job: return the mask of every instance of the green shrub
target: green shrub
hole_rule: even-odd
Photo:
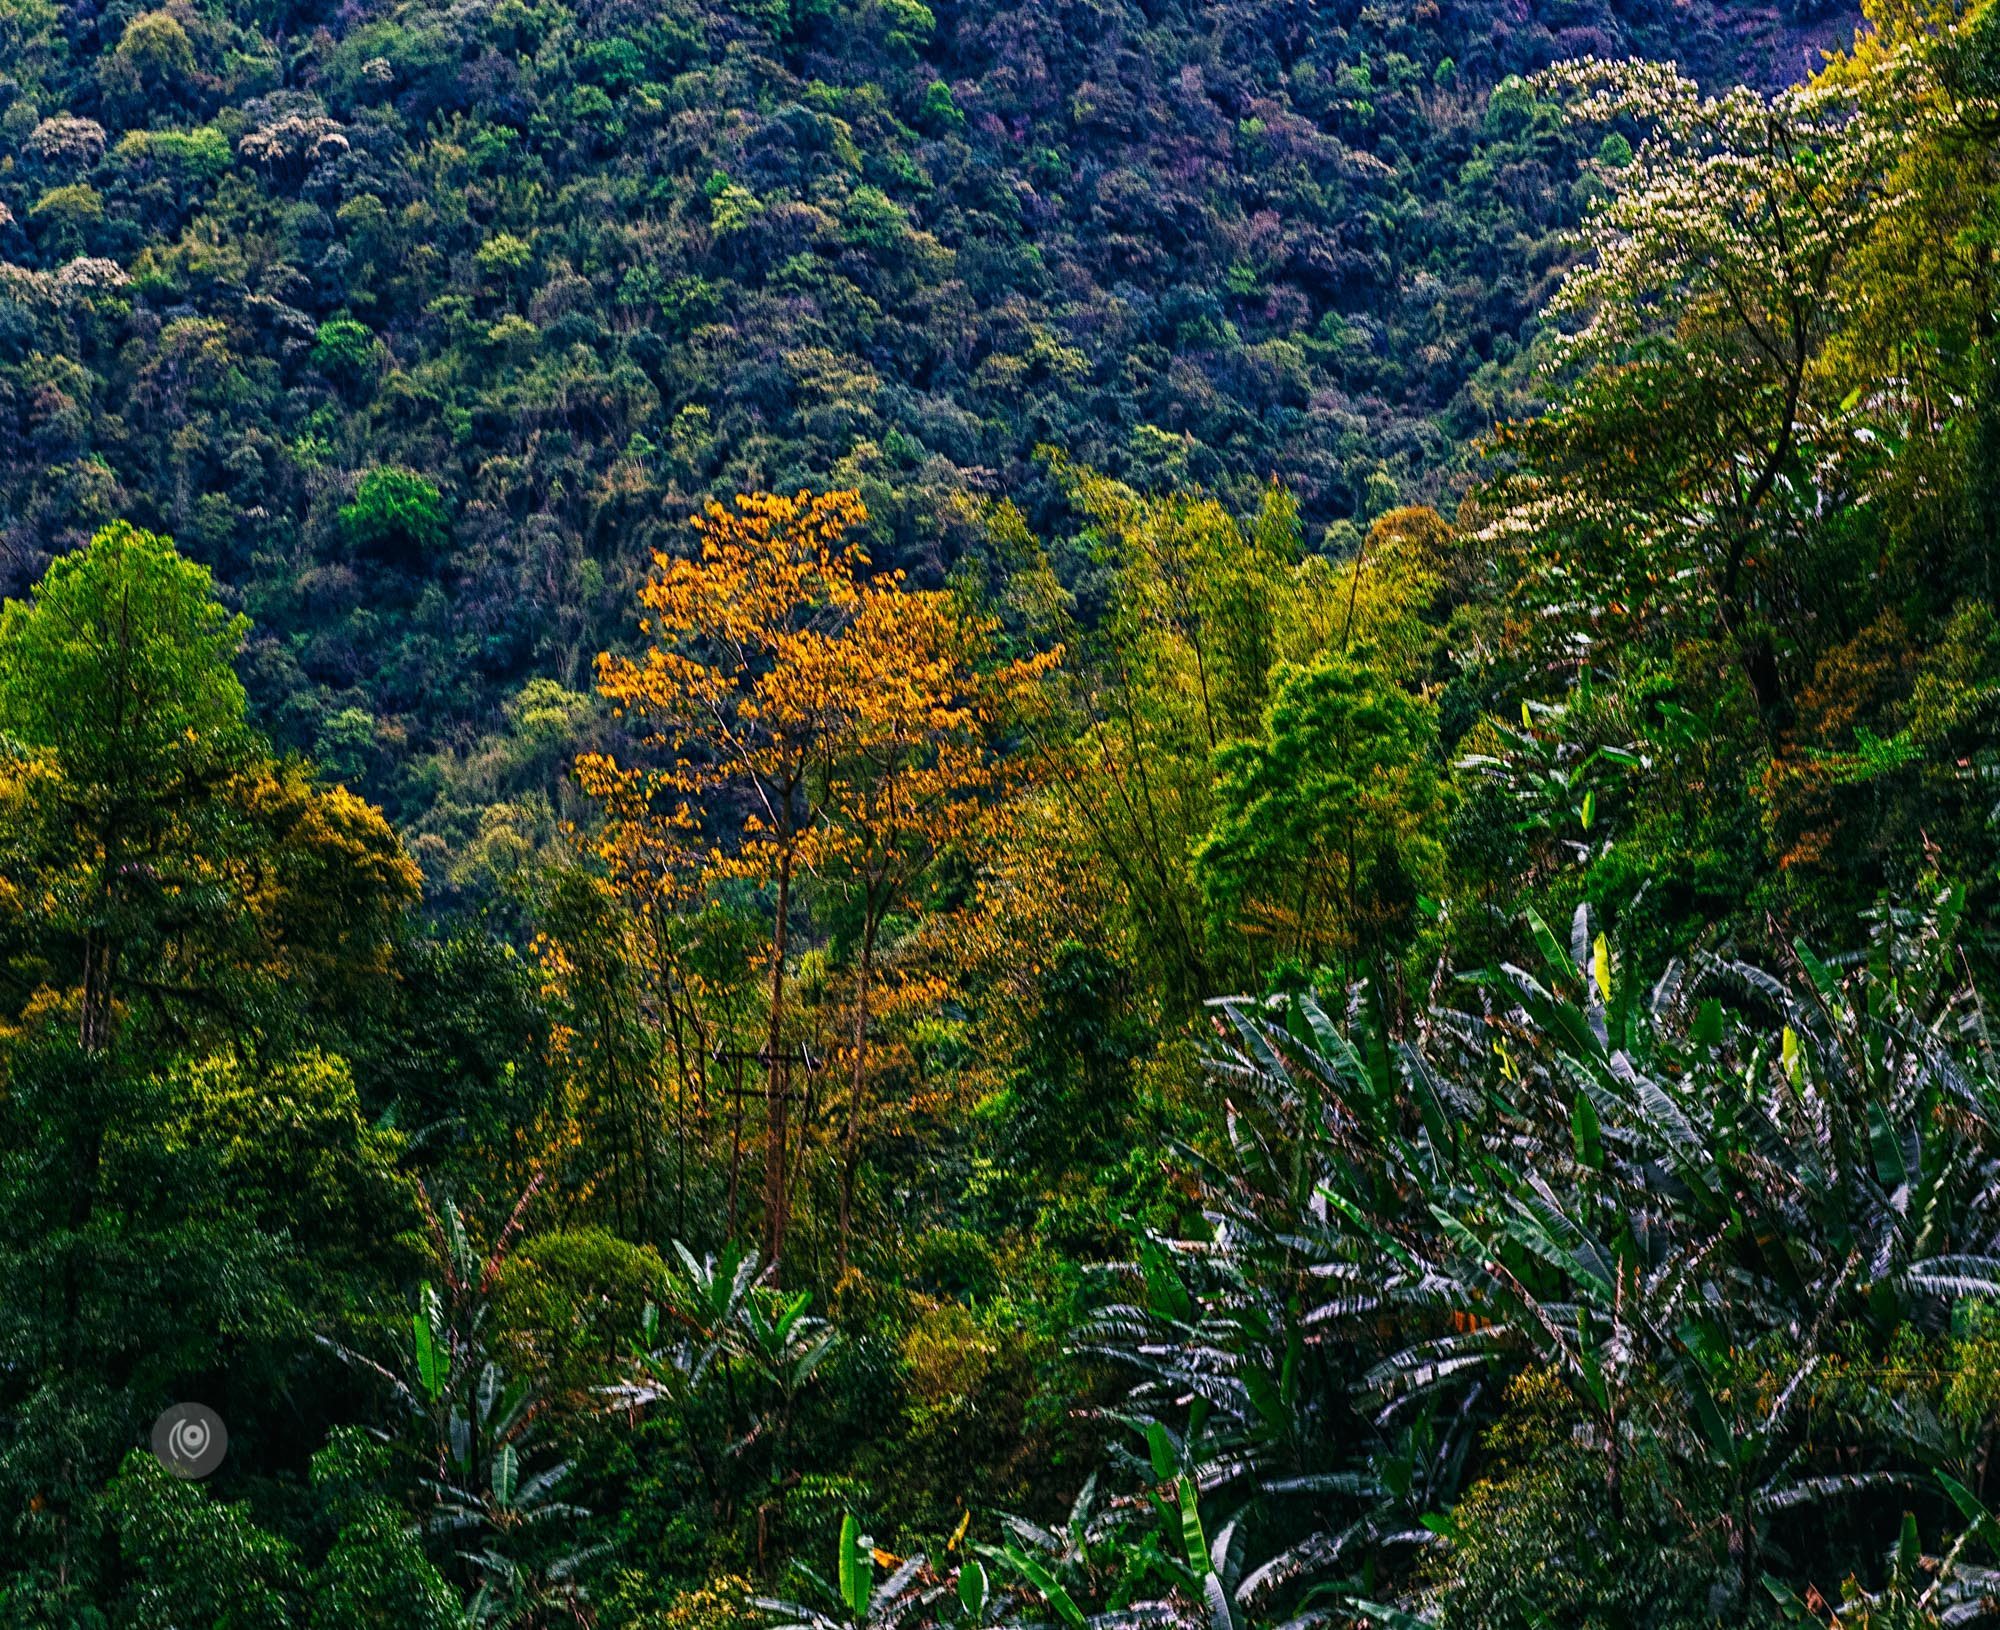
[[[369,470],[358,479],[353,500],[338,511],[339,532],[347,547],[357,553],[405,563],[426,560],[443,548],[448,535],[444,501],[438,488],[420,474],[394,466]]]
[[[311,355],[312,364],[331,378],[350,382],[372,377],[379,366],[382,348],[374,333],[364,324],[349,317],[335,317],[321,324],[317,329]]]

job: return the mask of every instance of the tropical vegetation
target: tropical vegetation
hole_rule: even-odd
[[[861,5],[68,8],[6,0],[0,31],[0,1321],[0,1625],[75,1630],[602,1626],[606,1630],[1234,1630],[1974,1625],[2000,1611],[2000,1058],[1985,1005],[2000,976],[2000,484],[2000,20],[1989,3],[1877,0],[1861,24],[1795,7],[1727,33],[1722,10]],[[227,1455],[196,1479],[148,1434],[180,1402],[227,1423]],[[1839,42],[1800,83],[1771,67],[1776,42]]]

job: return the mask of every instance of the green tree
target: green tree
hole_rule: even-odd
[[[1284,489],[1272,486],[1252,523],[1243,525],[1214,498],[1184,492],[1149,498],[1116,481],[1058,458],[1053,465],[1088,523],[1085,537],[1105,602],[1096,627],[1076,642],[1068,738],[1052,745],[1053,781],[1094,839],[1100,861],[1118,880],[1136,948],[1182,1003],[1201,1000],[1234,947],[1212,945],[1190,858],[1213,817],[1213,766],[1218,748],[1256,731],[1279,647],[1279,621],[1297,543],[1297,509]]]
[[[182,21],[167,9],[143,12],[127,23],[115,47],[98,62],[98,79],[107,103],[142,122],[150,107],[178,102],[200,93],[195,47]]]
[[[1389,947],[1413,920],[1420,888],[1435,887],[1444,859],[1437,834],[1444,805],[1437,763],[1435,711],[1385,679],[1364,655],[1328,654],[1306,668],[1282,669],[1261,737],[1229,744],[1217,755],[1216,818],[1194,859],[1210,908],[1222,921],[1271,946],[1274,955],[1310,963],[1337,956],[1350,971]]]
[[[1048,967],[1037,983],[1039,1003],[1026,1028],[1026,1044],[1010,1085],[1008,1142],[1053,1187],[1074,1173],[1113,1159],[1137,1095],[1137,1067],[1155,1040],[1136,1012],[1131,978],[1098,948],[1070,942],[1053,949]]]
[[[214,832],[219,789],[242,769],[255,747],[245,724],[245,693],[231,666],[249,624],[217,603],[208,571],[176,554],[170,541],[120,523],[98,534],[85,550],[55,562],[28,602],[9,601],[0,613],[0,740],[14,744],[15,815],[32,816],[43,850],[38,881],[59,894],[43,921],[74,941],[80,982],[79,1031],[86,1052],[106,1044],[119,963],[131,941],[177,910],[164,868]]]
[[[69,1009],[85,1052],[103,1051],[121,1012],[171,1024],[169,1034],[255,1022],[271,1035],[285,1012],[301,1023],[328,1016],[344,988],[383,971],[394,926],[416,894],[418,875],[378,812],[343,790],[321,788],[300,764],[276,761],[245,719],[245,693],[230,665],[248,626],[217,603],[208,571],[179,556],[168,540],[119,524],[52,566],[31,597],[0,610],[0,893],[0,976],[9,1011]]]
[[[341,1429],[313,1459],[311,1473],[313,1540],[328,1536],[317,1562],[310,1561],[308,1547],[261,1522],[248,1503],[225,1503],[200,1485],[175,1479],[146,1454],[133,1452],[110,1487],[105,1505],[118,1537],[124,1576],[117,1604],[132,1625],[199,1624],[215,1630],[365,1630],[392,1624],[412,1630],[461,1630],[470,1622],[458,1599],[424,1554],[408,1515],[381,1492],[391,1473],[388,1450],[352,1429]]]
[[[401,1138],[370,1126],[344,1061],[313,1044],[337,1039],[381,989],[398,920],[415,896],[416,874],[377,811],[270,754],[245,719],[245,694],[231,667],[246,626],[216,601],[209,575],[156,536],[118,525],[52,567],[31,598],[0,611],[0,1270],[15,1288],[0,1304],[0,1505],[24,1516],[14,1540],[32,1579],[88,1579],[103,1556],[102,1482],[157,1410],[197,1386],[249,1430],[303,1376],[308,1330],[348,1312],[402,1213],[393,1167]]]
[[[338,316],[321,323],[316,330],[310,355],[314,366],[338,383],[351,386],[365,383],[380,369],[383,358],[383,347],[371,329],[351,317]]]
[[[342,540],[357,553],[405,566],[423,565],[435,557],[449,536],[444,500],[438,488],[422,475],[396,466],[369,470],[358,479],[352,501],[339,509],[338,524]]]

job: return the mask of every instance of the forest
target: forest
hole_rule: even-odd
[[[1980,1625],[2000,1606],[2000,1048],[1984,1016],[2000,953],[2000,16],[1991,0],[1656,4],[1649,0],[352,0],[336,10],[281,0],[0,0],[0,1630],[1589,1630]],[[196,1405],[225,1432],[197,1464],[160,1433]]]

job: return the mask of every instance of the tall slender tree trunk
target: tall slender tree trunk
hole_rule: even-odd
[[[72,1101],[81,1105],[82,1125],[76,1129],[69,1152],[68,1236],[62,1256],[62,1293],[67,1350],[72,1353],[82,1350],[82,1310],[85,1248],[83,1241],[94,1215],[96,1186],[100,1178],[108,1115],[105,1062],[94,1048],[83,1062]]]
[[[765,1060],[767,1108],[765,1163],[766,1211],[766,1255],[775,1277],[779,1269],[788,1223],[787,1151],[788,1147],[788,1076],[782,1043],[792,855],[788,845],[780,861],[772,953],[769,1018]]]
[[[79,1026],[79,1041],[84,1052],[95,1055],[108,1045],[110,1031],[112,955],[111,948],[95,929],[86,936],[84,952],[83,985]]]
[[[80,1343],[83,1287],[82,1240],[92,1221],[106,1132],[108,1097],[105,1084],[107,1062],[103,1056],[110,1041],[113,950],[100,929],[92,928],[85,937],[79,1039],[83,1054],[81,1091],[73,1095],[83,1103],[83,1123],[72,1146],[68,1216],[69,1239],[64,1253],[63,1294],[65,1324],[72,1352]],[[102,890],[100,910],[108,913],[109,888]]]
[[[848,1268],[853,1193],[858,1157],[858,1137],[866,1079],[866,1042],[873,953],[878,925],[877,913],[870,909],[865,924],[856,988],[853,1034],[853,1051],[851,1092],[844,1132],[838,1226],[840,1276],[844,1277]]]
[[[742,1056],[739,1052],[733,1064],[730,1118],[730,1157],[727,1208],[728,1223],[727,1234],[730,1239],[735,1239],[740,1215],[740,1192],[743,1146],[744,1092]]]

